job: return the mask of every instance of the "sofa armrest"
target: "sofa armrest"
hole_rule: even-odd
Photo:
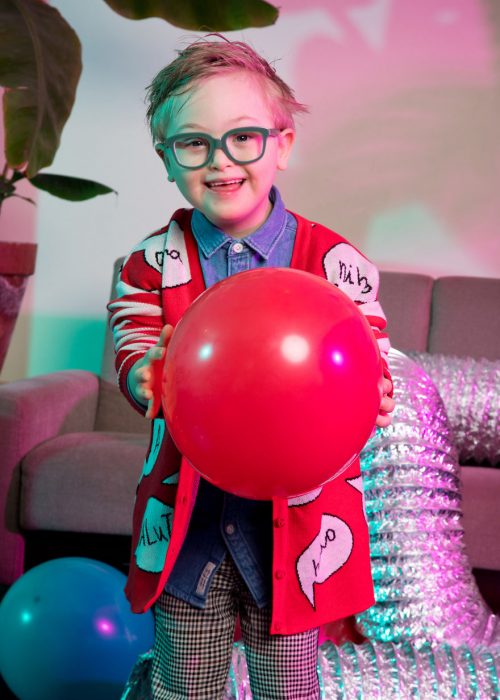
[[[0,550],[2,554],[0,561],[0,582],[10,584],[23,573],[24,543],[19,531],[20,462],[38,444],[63,433],[92,431],[94,427],[98,396],[98,377],[89,372],[81,370],[68,370],[13,382],[0,385]]]

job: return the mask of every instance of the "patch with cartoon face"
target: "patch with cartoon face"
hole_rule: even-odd
[[[322,491],[322,486],[300,496],[293,497],[288,499],[288,506],[291,507],[303,506],[317,499]]]
[[[165,434],[165,421],[162,419],[154,419],[152,437],[149,451],[145,460],[141,476],[141,478],[148,476],[152,471],[156,463]]]
[[[162,279],[162,288],[172,288],[181,286],[191,281],[191,275],[184,234],[182,230],[176,221],[172,221],[166,234],[165,239],[165,246],[162,255],[162,264],[163,268]]]
[[[125,267],[130,257],[136,253],[140,253],[142,251],[144,260],[146,264],[161,274],[162,273],[163,259],[163,251],[165,236],[163,233],[159,233],[150,236],[139,243],[131,252],[122,265],[121,270]]]
[[[327,279],[335,285],[354,301],[364,303],[376,300],[377,291],[379,282],[379,274],[376,267],[352,246],[346,243],[339,243],[329,250],[323,258],[323,266]]]
[[[323,513],[321,520],[320,531],[308,546],[300,555],[296,562],[296,570],[301,589],[313,608],[315,608],[315,591],[314,586],[322,584],[346,564],[352,552],[354,541],[352,531],[345,521],[331,514]]]
[[[357,491],[361,494],[362,498],[363,511],[364,513],[365,519],[368,523],[365,503],[364,490],[363,483],[361,474],[359,476],[352,478],[345,479],[346,483],[347,483]]]

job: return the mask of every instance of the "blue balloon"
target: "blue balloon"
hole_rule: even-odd
[[[22,700],[119,700],[130,673],[138,656],[152,647],[154,634],[153,616],[151,612],[140,615],[132,613],[124,594],[125,575],[112,567],[99,561],[83,558],[61,558],[44,563],[30,570],[13,584],[0,604],[0,672],[15,695]]]

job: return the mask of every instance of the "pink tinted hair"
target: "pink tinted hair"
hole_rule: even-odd
[[[152,135],[155,142],[164,137],[169,118],[173,115],[175,98],[188,92],[195,84],[224,72],[245,71],[259,80],[270,103],[270,107],[277,128],[294,127],[294,115],[307,112],[307,107],[296,100],[293,91],[278,75],[275,69],[246,43],[238,41],[231,41],[219,34],[206,36],[221,37],[216,42],[205,37],[201,38],[180,51],[175,59],[158,73],[148,87],[146,99],[148,104],[147,117]]]

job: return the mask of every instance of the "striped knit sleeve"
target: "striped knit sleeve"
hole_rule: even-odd
[[[135,362],[157,343],[164,324],[161,289],[165,230],[163,229],[148,237],[137,246],[124,261],[116,286],[116,297],[108,305],[110,327],[113,334],[116,356],[115,363],[118,376],[119,387],[134,407],[144,414],[146,407],[137,404],[128,389],[127,380],[129,371]]]
[[[345,240],[330,249],[323,261],[326,277],[353,300],[369,322],[379,347],[384,367],[384,376],[391,380],[388,359],[390,344],[389,337],[385,331],[387,323],[385,315],[378,300],[379,280],[379,273],[377,267]]]

